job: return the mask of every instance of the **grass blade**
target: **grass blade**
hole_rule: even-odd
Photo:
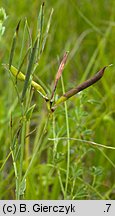
[[[24,28],[23,32],[22,41],[20,54],[19,61],[19,66],[21,64],[21,60],[24,48],[25,44],[25,40],[26,32],[26,19],[24,23]]]
[[[31,49],[31,47],[29,47],[26,52],[24,57],[20,65],[19,64],[19,68],[16,76],[16,83],[17,81],[17,77],[22,68],[23,65]],[[12,67],[12,66],[11,65],[11,67]]]
[[[9,62],[9,70],[12,64],[14,54],[16,45],[17,38],[20,24],[21,20],[19,21],[14,34],[11,48]]]
[[[40,45],[42,34],[43,22],[44,8],[44,1],[43,4],[41,6],[38,18],[38,24],[37,29],[38,39],[37,50],[37,54],[36,59],[40,58],[39,57]]]
[[[71,0],[71,1],[73,5],[73,6],[77,12],[86,23],[90,26],[91,26],[91,27],[93,30],[101,35],[103,35],[103,34],[98,27],[93,24],[95,23],[93,23],[84,15],[80,9],[80,8],[77,7],[77,4],[74,3],[73,0]]]
[[[38,41],[38,36],[34,44],[30,58],[30,59],[27,70],[25,81],[23,90],[21,100],[22,102],[23,100],[27,90],[30,78],[30,77],[32,73],[32,69],[34,62],[36,52]]]
[[[45,35],[43,41],[42,45],[41,54],[43,53],[44,49],[47,39],[50,27],[53,13],[53,10],[54,12],[53,8],[52,8],[48,22]]]
[[[26,20],[26,27],[28,35],[29,41],[30,46],[32,47],[33,43],[32,42],[32,37],[30,31],[29,25],[27,19]]]

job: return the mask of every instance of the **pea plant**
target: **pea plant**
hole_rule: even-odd
[[[37,30],[35,38],[32,41],[32,36],[27,19],[25,19],[24,24],[23,38],[20,51],[19,62],[18,67],[14,66],[13,62],[15,54],[20,27],[22,21],[20,21],[16,27],[13,38],[9,58],[9,63],[4,65],[4,66],[9,72],[14,88],[15,88],[19,104],[20,104],[21,115],[19,127],[15,131],[15,135],[13,132],[13,118],[11,114],[10,124],[11,134],[11,142],[10,147],[13,163],[15,175],[16,183],[16,199],[20,199],[24,195],[26,188],[26,179],[30,169],[35,157],[38,153],[39,148],[39,144],[36,144],[32,155],[29,161],[28,166],[24,173],[24,159],[25,145],[28,136],[29,136],[33,133],[31,132],[28,133],[28,127],[30,127],[31,123],[30,121],[36,104],[32,105],[31,104],[33,96],[33,90],[37,92],[40,98],[41,96],[45,102],[47,109],[47,115],[53,119],[55,111],[56,110],[68,100],[76,94],[91,86],[97,82],[103,77],[105,70],[108,66],[105,66],[101,69],[92,77],[75,87],[64,93],[56,100],[55,94],[57,87],[58,82],[61,77],[64,70],[69,53],[68,51],[65,52],[59,65],[54,82],[53,89],[50,90],[50,95],[47,89],[49,88],[44,88],[44,85],[42,81],[39,84],[36,80],[35,82],[34,79],[35,70],[39,67],[39,63],[42,55],[44,51],[50,27],[53,12],[53,8],[51,11],[46,28],[45,33],[43,33],[44,13],[44,4],[42,4],[40,10],[38,18]],[[69,131],[67,113],[67,106],[66,109],[66,115],[68,144],[67,163],[66,181],[65,188],[61,179],[59,169],[58,174],[62,192],[65,199],[67,198],[67,194],[69,178],[70,160],[70,152]],[[19,82],[19,80],[24,82],[23,88],[21,92],[19,91],[17,83]],[[55,164],[55,159],[57,147],[57,143],[55,140],[54,145],[54,162]],[[40,137],[42,139],[46,130],[47,124],[45,124],[44,128]],[[27,68],[25,73],[22,72],[22,68],[26,63],[26,68]],[[28,49],[25,49],[25,39],[27,41],[26,47]],[[55,130],[54,132],[54,138],[55,136]],[[27,40],[25,38],[27,35]]]

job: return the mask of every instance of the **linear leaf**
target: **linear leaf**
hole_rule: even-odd
[[[16,83],[17,81],[17,77],[22,68],[23,65],[31,49],[31,47],[29,47],[26,52],[24,57],[20,65],[19,66],[18,72],[16,76]]]
[[[30,76],[32,73],[32,68],[34,63],[35,57],[37,46],[38,40],[38,36],[34,44],[30,58],[30,60],[28,66],[25,80],[22,94],[21,100],[23,101],[25,95],[27,90],[30,78]]]
[[[20,20],[17,25],[13,38],[12,43],[10,54],[9,63],[9,70],[10,68],[11,67],[14,55],[16,44],[18,33],[21,20]]]
[[[38,21],[37,30],[38,38],[37,51],[36,59],[40,58],[39,57],[40,46],[42,35],[43,23],[44,9],[44,2],[41,6],[40,11],[38,17]]]
[[[54,12],[53,8],[52,8],[48,22],[45,35],[43,41],[41,51],[41,55],[43,53],[44,49],[47,39],[50,27],[51,23],[52,16],[53,14],[53,10]]]
[[[36,105],[35,103],[34,105],[33,105],[27,110],[26,117],[27,121],[29,121],[30,120],[34,109]]]

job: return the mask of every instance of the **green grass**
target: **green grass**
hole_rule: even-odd
[[[114,10],[115,4],[113,0],[109,1],[81,1],[76,4],[75,0],[68,1],[54,0],[46,2],[44,9],[44,16],[42,16],[42,9],[40,13],[41,2],[25,1],[14,2],[6,1],[0,3],[0,7],[4,7],[8,16],[4,24],[6,28],[4,35],[0,38],[0,168],[0,199],[87,199],[115,199],[115,140],[114,136],[115,130],[115,94],[114,49],[115,19]],[[113,66],[107,68],[102,79],[97,83],[58,106],[53,114],[49,114],[48,105],[44,99],[44,91],[47,93],[47,97],[50,98],[53,89],[55,77],[59,66],[59,62],[66,51],[69,51],[68,59],[61,78],[58,83],[55,95],[56,101],[61,95],[93,75],[102,68],[107,65],[113,64]],[[25,73],[26,77],[24,82],[17,80],[2,64],[9,64],[9,59],[11,64]],[[38,83],[44,89],[41,95],[35,89],[31,88],[31,83],[32,79]],[[21,21],[17,36],[13,39],[19,19]],[[11,41],[15,41],[11,52]],[[37,59],[38,64],[35,63]]]

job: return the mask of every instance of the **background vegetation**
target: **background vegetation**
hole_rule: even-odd
[[[0,199],[16,199],[16,183],[20,191],[17,198],[30,199],[115,199],[115,151],[95,144],[96,143],[107,146],[115,147],[115,141],[115,68],[114,64],[115,54],[115,15],[114,11],[115,5],[115,1],[99,0],[95,1],[91,0],[75,1],[77,0],[60,0],[56,1],[52,0],[45,2],[43,35],[47,26],[47,22],[52,8],[54,9],[46,46],[40,59],[39,64],[34,74],[34,79],[39,83],[43,82],[50,94],[53,87],[55,76],[59,66],[59,62],[65,51],[69,51],[69,55],[67,63],[63,73],[63,78],[59,81],[56,93],[56,97],[61,96],[64,92],[77,85],[95,73],[104,66],[113,63],[113,67],[108,68],[105,72],[104,76],[99,82],[68,100],[67,103],[63,104],[54,112],[54,116],[48,119],[48,114],[45,103],[38,93],[32,90],[32,100],[28,108],[36,104],[31,117],[26,124],[25,133],[23,130],[23,120],[20,105],[12,78],[9,73],[2,65],[4,63],[8,64],[9,60],[12,39],[18,22],[22,20],[19,31],[17,44],[13,61],[13,65],[18,68],[24,28],[24,19],[27,17],[33,42],[35,38],[38,14],[42,1],[25,0],[21,1],[0,0],[0,7],[4,7],[8,16],[4,24],[6,28],[5,32],[0,41],[0,167]],[[21,178],[25,181],[18,183],[16,177],[16,171],[13,163],[12,150],[11,146],[16,138],[16,148],[17,156],[15,159],[17,172],[20,173],[20,163],[22,166],[22,171]],[[21,94],[24,83],[18,80],[17,87],[19,94]],[[24,154],[21,161],[20,150],[24,140]],[[27,44],[24,45],[23,51],[27,51]],[[25,71],[27,64],[24,64],[22,71]],[[26,95],[26,102],[29,97]],[[19,131],[19,136],[16,135]]]

